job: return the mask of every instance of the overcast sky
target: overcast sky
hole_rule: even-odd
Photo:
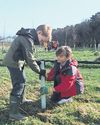
[[[88,19],[93,15],[98,12],[100,12],[100,0],[0,0],[0,36],[15,35],[15,34],[21,27],[28,28],[36,28],[38,25],[43,24],[49,24],[54,28],[61,28],[66,26],[67,25],[74,25],[78,23],[80,23],[86,19]]]

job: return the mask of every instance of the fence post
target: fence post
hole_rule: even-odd
[[[4,42],[2,40],[2,50],[1,50],[3,54],[4,48]]]

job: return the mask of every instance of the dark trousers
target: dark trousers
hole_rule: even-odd
[[[25,88],[25,76],[23,70],[24,69],[20,70],[21,69],[17,68],[8,67],[8,69],[10,73],[12,84],[12,88],[11,95],[16,97],[17,98],[21,98]]]
[[[51,100],[52,102],[57,103],[59,100],[60,102],[61,96],[59,92],[53,92],[52,97],[51,95]]]

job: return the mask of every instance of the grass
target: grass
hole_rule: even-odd
[[[0,115],[0,125],[99,125],[100,123],[100,69],[98,68],[80,68],[80,70],[84,78],[85,84],[85,93],[82,95],[77,96],[73,98],[74,100],[74,102],[66,104],[60,105],[56,105],[52,104],[50,100],[51,91],[49,88],[49,93],[47,96],[47,110],[44,112],[42,112],[40,102],[40,95],[39,91],[40,87],[40,82],[38,78],[38,75],[32,71],[27,67],[25,67],[25,70],[27,79],[26,84],[27,82],[26,89],[26,97],[33,100],[34,103],[30,105],[25,105],[22,107],[24,110],[24,112],[22,111],[24,114],[27,113],[26,115],[28,116],[26,120],[24,121],[10,121],[8,117],[9,95],[11,88],[11,84],[10,77],[8,71],[6,67],[0,67]],[[79,60],[94,60],[95,57],[93,53],[95,52],[86,50],[84,51],[74,51],[74,56]],[[41,49],[36,55],[37,58],[46,59],[54,59],[55,55],[53,54],[56,52],[46,52],[46,53]],[[50,86],[50,83],[47,83],[47,86]]]
[[[91,49],[89,50],[90,49],[81,50],[83,49],[78,50],[80,49],[75,49],[73,52],[73,58],[74,56],[77,60],[82,61],[82,60],[85,61],[92,61],[96,59],[96,58],[100,56],[100,52],[98,51],[95,51]],[[55,51],[45,52],[44,52],[43,48],[38,48],[37,46],[35,56],[37,59],[55,59]],[[3,53],[0,49],[0,59],[4,59],[2,58],[4,57],[6,52],[7,52],[8,48],[4,50],[4,51]],[[95,53],[97,53],[98,52],[98,55],[95,55]]]

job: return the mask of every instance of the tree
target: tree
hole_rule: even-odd
[[[92,38],[94,42],[94,46],[97,47],[98,47],[98,45],[100,42],[99,38],[100,39],[99,35],[100,37],[99,33],[100,35],[100,12],[97,13],[90,18],[90,25],[92,29]]]

